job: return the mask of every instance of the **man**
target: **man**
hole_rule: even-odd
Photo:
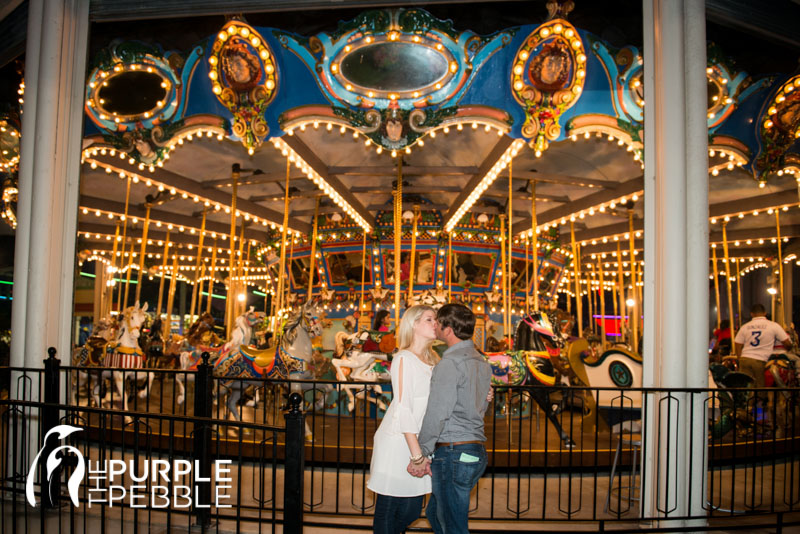
[[[474,346],[472,339],[476,317],[466,306],[448,303],[437,312],[436,336],[448,345],[440,363],[433,370],[427,407],[419,435],[419,440],[423,457],[433,456],[433,460],[412,458],[407,469],[412,475],[419,476],[430,473],[432,477],[432,495],[425,513],[435,534],[451,534],[468,533],[468,517],[470,492],[477,483],[487,464],[487,456],[485,448],[484,415],[489,403],[491,372],[490,366]]]
[[[739,359],[739,370],[755,379],[755,387],[765,387],[764,373],[767,360],[773,352],[776,341],[780,342],[787,351],[792,345],[790,337],[780,325],[766,318],[766,311],[763,305],[756,303],[751,308],[751,321],[743,325],[735,337],[735,351]]]

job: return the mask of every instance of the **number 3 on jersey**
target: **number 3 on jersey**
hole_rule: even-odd
[[[762,333],[761,331],[754,331],[753,334],[754,339],[750,342],[751,347],[755,347],[759,346],[760,342],[760,338]]]

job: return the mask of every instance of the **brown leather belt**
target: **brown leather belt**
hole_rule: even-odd
[[[482,444],[485,442],[476,440],[470,441],[448,442],[436,442],[436,448],[444,446],[454,446],[472,444]]]

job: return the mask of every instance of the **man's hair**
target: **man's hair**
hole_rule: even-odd
[[[766,314],[766,310],[764,306],[760,303],[756,303],[751,306],[751,307],[750,311],[752,316],[753,315],[764,315]]]
[[[451,303],[445,305],[440,308],[437,314],[437,320],[442,328],[451,327],[455,336],[463,341],[472,338],[475,326],[476,318],[472,311],[464,305]]]

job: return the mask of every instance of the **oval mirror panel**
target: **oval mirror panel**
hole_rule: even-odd
[[[399,92],[419,90],[432,85],[448,74],[448,60],[443,54],[429,47],[411,43],[385,42],[364,46],[352,51],[341,61],[341,75],[351,83],[366,89],[381,91],[395,91]]]
[[[105,111],[122,116],[140,115],[157,107],[159,102],[163,100],[167,94],[166,88],[162,87],[163,79],[159,74],[136,71],[128,71],[110,77],[97,93],[97,102]]]

